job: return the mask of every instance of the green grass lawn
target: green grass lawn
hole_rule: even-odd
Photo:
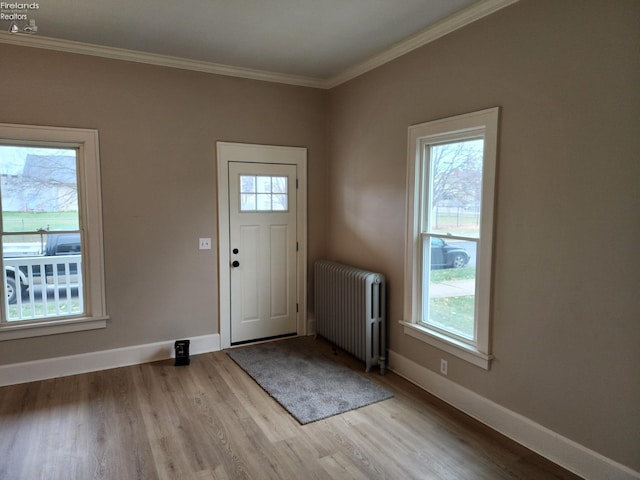
[[[431,298],[429,302],[429,322],[446,330],[451,331],[463,337],[472,339],[474,336],[474,317],[475,299],[473,295],[468,296],[462,296]],[[474,279],[476,274],[476,267],[464,267],[459,269],[444,269],[432,270],[430,273],[430,279],[432,283],[437,283],[450,281]]]
[[[431,299],[429,303],[430,322],[444,329],[451,331],[463,337],[471,339],[474,337],[474,310],[475,302],[473,296],[462,296],[460,297],[444,297]]]
[[[3,228],[5,232],[34,232],[41,229],[58,230],[77,230],[79,225],[79,217],[78,212],[39,212],[35,213],[25,212],[3,212],[2,216],[3,220]]]
[[[471,279],[475,278],[476,272],[475,267],[462,267],[464,268],[453,269],[455,268],[439,269],[435,269],[431,270],[430,274],[430,278],[431,282],[436,283],[445,281],[458,280],[462,280]]]

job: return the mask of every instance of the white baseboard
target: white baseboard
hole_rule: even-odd
[[[451,405],[522,445],[570,471],[587,479],[610,480],[640,480],[640,473],[629,468],[552,431],[533,421],[463,387],[393,351],[389,351],[389,369]]]
[[[66,376],[138,364],[162,360],[174,357],[174,341],[165,341],[161,342],[126,347],[83,354],[66,356],[0,366],[0,386],[15,384]],[[189,355],[205,353],[220,350],[220,334],[212,334],[190,338]]]

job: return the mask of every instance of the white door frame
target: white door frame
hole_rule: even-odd
[[[230,277],[230,247],[229,243],[230,231],[229,200],[229,162],[260,163],[269,163],[262,158],[261,151],[267,149],[271,152],[276,149],[279,157],[278,164],[297,165],[297,240],[298,244],[297,263],[297,335],[306,335],[307,331],[307,170],[307,149],[302,147],[291,147],[223,142],[217,142],[217,189],[218,211],[218,260],[219,304],[219,331],[222,350],[231,347],[231,300]]]

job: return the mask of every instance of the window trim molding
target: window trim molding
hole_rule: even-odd
[[[16,142],[31,145],[41,145],[79,148],[78,175],[80,179],[79,189],[81,228],[84,232],[83,247],[83,264],[85,268],[83,282],[85,289],[85,313],[81,316],[42,318],[22,322],[10,322],[0,321],[0,341],[13,339],[47,335],[100,328],[105,328],[107,319],[104,271],[103,232],[98,130],[77,128],[10,124],[0,123],[0,141],[8,143]],[[6,318],[4,300],[0,304],[1,318]]]
[[[405,334],[424,342],[486,370],[490,369],[490,363],[493,358],[491,354],[486,354],[466,343],[447,336],[435,330],[433,330],[421,324],[399,321],[403,325]]]
[[[0,329],[0,341],[58,334],[97,329],[106,328],[106,323],[109,317],[92,317],[85,316],[76,318],[53,318],[49,320],[45,319],[40,319],[26,323],[18,322],[5,323]]]
[[[403,319],[399,322],[404,328],[404,333],[447,352],[484,369],[489,369],[492,357],[491,353],[490,330],[493,234],[493,218],[495,198],[495,186],[499,113],[499,106],[488,109],[410,126],[408,131],[406,220],[407,228],[405,251],[404,280]],[[434,140],[449,139],[453,135],[459,138],[468,132],[477,132],[480,127],[484,132],[484,147],[481,224],[480,230],[481,234],[478,242],[476,295],[478,300],[476,314],[476,341],[471,345],[432,329],[420,322],[422,280],[420,238],[422,182],[422,150],[427,139]]]

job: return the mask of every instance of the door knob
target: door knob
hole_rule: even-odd
[[[232,267],[239,267],[240,265],[239,261],[236,260],[232,262]]]

